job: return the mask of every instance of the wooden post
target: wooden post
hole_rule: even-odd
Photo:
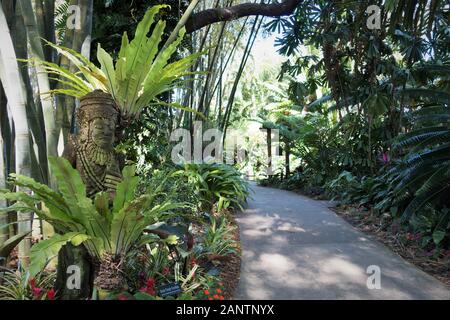
[[[268,160],[267,167],[268,165],[267,172],[268,176],[272,175],[273,174],[272,167],[272,140],[271,133],[272,135],[272,131],[269,127],[269,129],[267,129],[267,148]]]
[[[288,139],[286,137],[285,142],[285,177],[286,179],[289,178],[290,174],[290,148]]]

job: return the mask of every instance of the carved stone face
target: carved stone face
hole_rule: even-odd
[[[96,118],[91,121],[90,126],[90,132],[89,132],[92,142],[99,147],[105,150],[110,151],[114,148],[115,126],[115,121],[110,119],[102,118]]]

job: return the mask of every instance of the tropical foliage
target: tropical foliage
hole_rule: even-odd
[[[231,166],[223,164],[209,164],[205,163],[201,164],[185,163],[182,169],[173,174],[187,177],[188,183],[194,186],[198,196],[200,209],[210,210],[214,205],[219,213],[223,209],[234,208],[238,208],[242,209],[242,207],[250,193],[248,184],[243,178],[241,173]]]
[[[268,30],[284,30],[277,42],[279,52],[288,58],[281,67],[279,79],[290,82],[288,94],[292,104],[304,107],[299,120],[296,114],[287,115],[291,120],[291,130],[297,128],[290,149],[292,161],[299,163],[290,178],[279,174],[268,178],[261,183],[301,189],[314,195],[325,194],[346,204],[355,203],[381,215],[385,213],[404,222],[406,227],[424,232],[424,238],[433,239],[435,244],[445,247],[449,241],[448,226],[449,189],[448,182],[448,129],[449,85],[448,52],[450,40],[449,34],[448,7],[441,1],[424,1],[414,7],[413,2],[386,1],[380,16],[380,29],[369,27],[365,10],[370,3],[366,1],[335,3],[337,2],[311,0],[303,2],[293,17],[274,19],[265,25]],[[261,113],[263,121],[267,121],[277,113],[272,112]]]
[[[118,186],[111,209],[108,204],[109,198],[107,193],[98,193],[93,201],[86,197],[86,189],[77,170],[71,167],[70,163],[64,158],[51,158],[51,168],[58,178],[58,188],[54,190],[29,178],[17,174],[12,175],[12,181],[14,185],[30,189],[35,194],[31,195],[24,192],[11,192],[3,190],[1,196],[9,200],[17,201],[5,210],[25,210],[34,212],[42,219],[52,224],[62,234],[54,234],[51,238],[41,241],[32,247],[31,257],[30,274],[34,276],[43,269],[50,259],[55,257],[62,246],[69,242],[76,246],[84,244],[91,256],[101,261],[105,256],[124,257],[139,238],[146,227],[161,220],[180,205],[167,202],[154,206],[153,201],[159,192],[158,188],[146,191],[143,195],[136,197],[135,191],[138,182],[133,167],[125,167],[123,171],[123,180]],[[41,202],[45,205],[47,209],[37,209]]]
[[[147,34],[153,25],[155,17],[159,10],[168,7],[167,5],[159,5],[148,9],[142,20],[137,26],[134,38],[130,42],[126,32],[122,35],[122,42],[117,60],[114,64],[112,56],[105,51],[99,43],[97,50],[97,59],[102,67],[100,68],[78,53],[71,49],[56,45],[48,42],[51,47],[71,61],[79,71],[75,74],[51,62],[41,61],[47,73],[58,76],[54,79],[66,87],[54,89],[49,92],[62,94],[79,98],[94,90],[101,90],[111,94],[119,107],[125,119],[137,117],[144,107],[148,106],[159,95],[165,92],[173,90],[176,85],[174,81],[188,74],[187,70],[195,61],[201,53],[192,54],[175,62],[169,63],[169,60],[181,42],[185,33],[184,29],[180,30],[178,37],[174,42],[163,46],[162,50],[158,50],[166,24],[164,20],[159,20],[153,28],[151,36],[147,38]]]
[[[250,167],[261,184],[299,190],[312,196],[333,199],[367,221],[381,220],[380,229],[390,230],[398,240],[400,231],[414,236],[425,252],[448,250],[450,242],[450,143],[449,139],[450,59],[449,6],[443,1],[379,1],[380,14],[372,17],[366,10],[374,1],[346,1],[302,0],[292,15],[273,18],[251,15],[241,19],[211,24],[186,36],[183,26],[193,6],[196,11],[239,4],[228,0],[182,1],[77,1],[82,16],[79,28],[68,28],[71,1],[3,1],[0,7],[0,82],[0,150],[0,299],[54,299],[54,266],[49,263],[65,245],[86,248],[95,265],[95,288],[92,298],[106,298],[101,289],[112,289],[107,299],[167,300],[158,289],[161,285],[176,282],[184,292],[174,298],[222,300],[221,265],[239,254],[232,212],[243,208],[251,190],[242,172]],[[122,120],[116,133],[115,149],[126,159],[122,180],[115,193],[98,193],[93,200],[86,196],[86,188],[78,172],[57,155],[77,131],[75,117],[79,98],[97,89],[111,94],[121,112]],[[173,129],[182,128],[194,139],[196,123],[202,119],[204,128],[222,129],[224,142],[230,127],[244,133],[256,131],[269,146],[251,159],[236,165],[201,163],[173,164],[170,160]],[[275,45],[282,57],[265,68],[252,48],[263,40],[262,35],[278,34]],[[265,153],[270,154],[275,147],[281,156],[266,162]],[[279,132],[279,144],[271,146],[273,132]],[[250,154],[253,141],[247,141],[244,150]]]

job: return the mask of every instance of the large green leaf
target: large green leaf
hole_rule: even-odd
[[[22,241],[25,237],[31,233],[31,231],[28,231],[14,236],[5,241],[0,247],[0,258],[2,258],[6,259],[14,248],[18,245],[20,241]]]
[[[58,221],[68,222],[72,221],[69,207],[62,196],[44,184],[37,182],[32,178],[13,173],[10,176],[14,184],[34,192],[34,195],[30,195],[24,192],[9,192],[8,190],[0,192],[0,198],[8,199],[8,200],[21,202],[25,204],[38,214],[54,220],[60,220]],[[49,210],[48,213],[37,209],[36,205],[40,201],[44,202]]]
[[[107,218],[98,213],[92,202],[92,200],[86,197],[86,187],[83,182],[80,175],[76,169],[74,169],[66,159],[62,158],[49,157],[50,166],[58,182],[58,189],[62,194],[70,210],[72,219],[80,224],[85,228],[87,233],[93,237],[98,238],[103,240],[104,248],[109,248],[108,240],[110,231]],[[100,250],[103,248],[97,248]]]
[[[66,203],[68,204],[73,216],[79,215],[81,208],[81,202],[87,202],[86,193],[86,187],[82,180],[80,175],[78,171],[72,167],[68,160],[64,158],[60,157],[55,157],[49,156],[50,167],[57,181],[58,190],[62,195]]]
[[[31,262],[29,268],[30,276],[33,277],[39,273],[46,265],[49,261],[58,255],[58,253],[62,246],[69,242],[75,246],[77,246],[89,239],[89,236],[85,234],[77,232],[71,232],[63,235],[55,234],[49,239],[40,241],[32,247],[31,252]]]
[[[109,193],[105,192],[101,192],[97,193],[94,200],[94,204],[96,209],[99,214],[105,217],[108,221],[112,218],[109,207]]]
[[[138,94],[142,87],[142,83],[145,78],[158,47],[165,26],[165,22],[160,21],[155,28],[150,39],[146,36],[154,21],[155,16],[162,8],[169,7],[166,5],[158,5],[148,9],[143,18],[137,27],[134,39],[128,44],[124,38],[122,43],[126,44],[126,49],[121,51],[121,58],[116,66],[116,70],[119,74],[117,83],[118,89],[118,99],[120,107],[124,109],[125,113],[130,112]]]
[[[85,57],[81,54],[72,49],[61,46],[59,46],[47,41],[45,41],[48,45],[52,47],[59,53],[64,56],[68,59],[78,68],[85,78],[93,88],[105,90],[106,78],[102,71],[98,68],[91,62]]]
[[[110,237],[111,251],[116,254],[122,253],[126,252],[126,248],[132,243],[132,239],[136,239],[142,232],[145,227],[142,223],[143,218],[141,215],[141,211],[145,203],[148,196],[144,195],[127,204],[117,212],[115,212],[111,223],[111,233]]]
[[[122,182],[118,184],[115,197],[113,203],[113,212],[117,212],[124,207],[125,204],[129,202],[135,197],[135,193],[136,187],[138,183],[138,178],[135,174],[136,166],[125,166],[122,172],[123,179]]]
[[[116,95],[115,93],[116,83],[116,79],[113,61],[112,57],[102,48],[101,47],[100,43],[98,44],[97,53],[97,58],[99,62],[101,65],[101,69],[102,71],[105,75],[107,79],[109,92],[115,100]]]
[[[144,81],[143,87],[144,89],[143,93],[136,102],[136,106],[134,107],[133,112],[138,112],[140,108],[141,108],[151,102],[157,94],[161,93],[169,89],[168,86],[176,77],[171,77],[167,74],[161,76],[161,73],[163,73],[163,69],[172,55],[176,50],[183,38],[185,33],[185,28],[183,27],[179,32],[179,36],[175,41],[162,51],[158,55],[152,65],[150,70],[147,75]]]
[[[389,108],[389,102],[390,104],[389,98],[385,95],[380,93],[376,93],[368,98],[364,101],[363,105],[368,111],[371,116],[376,117],[384,114]]]

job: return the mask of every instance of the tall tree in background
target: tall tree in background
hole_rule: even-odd
[[[58,41],[66,47],[88,56],[102,36],[106,38],[107,48],[113,53],[118,49],[116,33],[128,28],[131,34],[139,18],[147,8],[157,2],[135,1],[130,3],[126,1],[74,0],[56,1],[48,0],[2,0],[2,7],[6,13],[2,33],[13,45],[3,49],[3,57],[8,63],[3,64],[2,81],[7,104],[2,104],[2,134],[8,153],[5,158],[8,170],[5,175],[11,172],[11,163],[15,166],[14,170],[32,176],[42,182],[49,184],[55,183],[48,169],[47,155],[58,155],[58,145],[67,143],[68,135],[74,131],[74,117],[77,101],[73,98],[60,96],[52,97],[49,92],[61,85],[42,72],[42,66],[39,62],[27,65],[21,59],[18,66],[16,58],[25,59],[38,58],[49,63],[75,70],[70,60],[56,54],[55,50],[45,44],[45,40],[52,42]],[[218,43],[218,49],[209,49],[208,60],[197,65],[192,71],[210,72],[201,88],[195,87],[196,93],[177,93],[160,98],[173,103],[180,96],[180,102],[186,102],[210,115],[211,102],[216,100],[219,107],[214,113],[222,126],[226,128],[232,107],[232,102],[236,89],[232,89],[227,104],[222,101],[222,96],[227,90],[224,75],[232,58],[240,47],[240,41],[246,31],[248,18],[243,22],[224,22],[252,15],[260,15],[279,16],[291,13],[300,1],[289,0],[280,4],[237,4],[230,1],[214,1],[196,9],[193,18],[187,20],[186,25],[190,33],[199,30],[185,45],[185,52],[179,52],[182,56],[195,51],[206,49],[208,44]],[[191,128],[194,118],[190,114],[168,108],[164,114],[169,120],[170,125],[164,135],[165,141],[173,124],[184,123]],[[246,47],[241,57],[242,61],[235,81],[238,82],[252,45],[256,36],[255,28],[260,26],[262,19],[254,19],[253,29],[248,36]],[[172,10],[164,18],[169,21],[169,25],[175,26],[189,3],[184,1],[171,3]],[[21,221],[20,230],[30,230],[32,217],[27,216],[27,221]],[[21,247],[19,255],[24,257],[28,256],[29,239]],[[80,19],[80,26],[68,27],[67,19]],[[12,89],[7,83],[14,74],[16,84],[21,84]],[[11,126],[14,130],[7,134],[6,118],[12,119]],[[79,11],[71,12],[66,11],[73,6],[79,8],[80,16],[72,16]],[[222,14],[225,7],[227,12],[232,12],[232,16]],[[157,114],[150,112],[149,117],[160,118]],[[223,23],[208,27],[215,22]],[[194,20],[202,24],[193,25]],[[15,105],[21,108],[5,107]],[[231,49],[230,53],[226,54],[227,49]],[[213,69],[220,64],[220,69]],[[122,13],[113,15],[117,11]],[[221,109],[226,105],[226,110]]]

